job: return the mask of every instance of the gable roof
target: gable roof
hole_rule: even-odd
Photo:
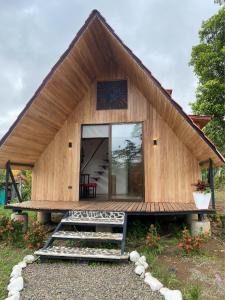
[[[94,9],[68,48],[51,70],[19,116],[0,142],[0,167],[4,166],[7,160],[34,164],[55,135],[76,105],[85,94],[89,85],[101,72],[107,68],[107,62],[111,60],[119,64],[135,82],[138,88],[156,109],[177,135],[201,162],[210,158],[214,161],[215,165],[220,165],[225,162],[224,158],[199,128],[193,123],[191,119],[173,99],[170,95],[153,76],[151,73],[115,33],[102,16],[97,10]],[[157,94],[159,100],[156,102],[153,96]],[[63,89],[58,87],[61,85],[63,84]],[[86,54],[85,58],[83,55],[84,51]]]
[[[208,115],[188,115],[195,124],[201,129],[207,125],[213,118],[212,116]]]

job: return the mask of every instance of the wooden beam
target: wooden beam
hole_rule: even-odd
[[[213,167],[213,163],[212,159],[209,159],[209,182],[211,191],[212,207],[214,210],[215,208],[215,200],[214,185],[214,180]]]

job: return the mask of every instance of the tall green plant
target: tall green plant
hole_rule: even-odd
[[[0,189],[3,189],[5,185],[5,170],[1,169],[0,170]]]
[[[32,177],[32,172],[30,170],[26,170],[21,172],[24,176],[26,179],[23,184],[22,189],[22,197],[23,201],[29,201],[31,198],[31,193]]]
[[[197,75],[199,82],[196,94],[196,101],[191,104],[192,109],[195,114],[213,115],[213,120],[203,129],[207,136],[211,139],[221,152],[225,155],[225,79],[225,7],[222,7],[217,14],[213,16],[203,23],[199,32],[200,43],[192,48],[192,51],[190,65],[193,66],[195,74]]]

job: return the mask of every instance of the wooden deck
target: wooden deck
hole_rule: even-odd
[[[142,214],[145,215],[164,215],[177,214],[200,213],[206,213],[215,212],[211,208],[207,210],[198,210],[194,203],[172,203],[166,202],[162,203],[158,202],[126,202],[98,201],[81,201],[77,202],[53,201],[26,201],[28,202],[17,203],[11,204],[6,206],[6,208],[11,208],[15,210],[30,210],[58,212],[64,212],[70,210],[89,210],[112,211],[121,211],[125,212],[129,214],[138,215]]]

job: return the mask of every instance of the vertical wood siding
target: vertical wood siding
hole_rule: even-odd
[[[85,96],[77,105],[74,111],[72,111],[69,117],[42,154],[35,165],[33,173],[32,200],[69,201],[79,201],[79,183],[80,161],[80,130],[82,124],[120,123],[121,122],[138,122],[143,121],[144,127],[144,135],[143,139],[144,147],[145,202],[192,202],[192,193],[193,187],[190,185],[195,182],[199,176],[199,169],[198,162],[189,150],[179,139],[173,131],[136,87],[136,86],[126,75],[113,65],[105,76],[98,77],[98,80],[128,79],[128,105],[128,109],[110,110],[102,110],[96,111],[96,80],[89,86],[88,91]],[[158,143],[155,147],[153,144],[153,139],[157,139]],[[72,142],[72,148],[67,147],[69,142]],[[157,93],[151,96],[157,98]]]

